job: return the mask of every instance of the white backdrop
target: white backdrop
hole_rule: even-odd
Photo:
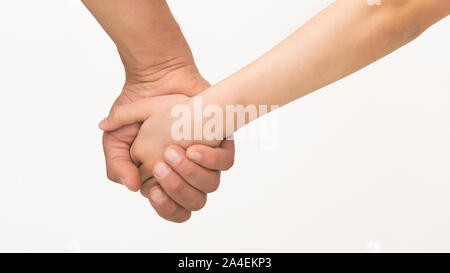
[[[223,175],[221,189],[210,196],[206,209],[194,214],[188,223],[180,225],[166,222],[156,216],[147,200],[106,180],[101,144],[101,133],[97,126],[120,91],[124,78],[121,64],[113,44],[87,10],[76,0],[17,1],[0,1],[0,184],[0,251],[323,251],[385,251],[450,250],[450,53],[450,21],[448,17],[411,44],[360,72],[287,106],[280,111],[279,146],[274,152],[263,151],[257,146],[237,141],[236,167]],[[172,0],[170,4],[193,50],[200,70],[213,84],[245,65],[275,45],[332,1],[266,0]]]

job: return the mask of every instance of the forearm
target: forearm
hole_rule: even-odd
[[[166,68],[176,67],[181,64],[189,63],[193,63],[192,55],[188,45],[178,25],[174,19],[165,0],[81,0],[113,40],[118,49],[125,67],[127,74],[131,74],[136,77],[152,75],[157,72],[161,72]]]
[[[365,0],[340,0],[331,5],[275,48],[250,65],[214,86],[201,94],[204,105],[213,104],[220,104],[225,111],[226,105],[283,105],[336,81],[364,67],[388,54],[412,40],[430,26],[447,15],[449,11],[449,0],[384,0],[382,6],[369,6]]]

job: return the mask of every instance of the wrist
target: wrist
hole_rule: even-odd
[[[168,78],[169,74],[177,74],[182,72],[184,74],[198,74],[198,73],[191,50],[184,37],[178,27],[174,31],[173,27],[167,30],[167,37],[160,35],[157,40],[152,35],[148,35],[148,39],[144,38],[138,41],[129,41],[126,46],[118,44],[116,45],[124,67],[127,83],[157,82],[164,78]]]
[[[248,108],[241,105],[230,96],[221,96],[226,94],[218,92],[216,85],[211,87],[195,97],[189,98],[187,105],[191,114],[190,120],[191,120],[192,139],[198,143],[208,145],[210,141],[221,141],[230,136],[241,127],[250,122],[249,117],[251,118],[252,114],[247,115]],[[254,113],[253,119],[257,119],[257,112]]]
[[[182,94],[190,97],[195,95],[208,88],[210,85],[200,74],[197,68],[193,62],[189,62],[180,58],[178,58],[146,68],[129,71],[126,71],[126,80],[123,91],[132,96],[143,97],[148,97],[173,94]]]
[[[210,126],[222,128],[212,134],[217,139],[229,137],[235,132],[244,126],[264,115],[279,108],[279,105],[266,104],[267,99],[261,98],[261,96],[257,99],[253,99],[256,95],[251,95],[250,89],[239,88],[236,81],[230,81],[225,80],[207,89],[190,100],[190,108],[193,115],[192,119],[198,122],[201,120],[204,131],[210,132]],[[199,116],[203,117],[200,120]]]
[[[193,59],[192,56],[180,54],[161,54],[157,56],[150,53],[141,53],[141,57],[135,56],[132,59],[128,57],[124,57],[124,54],[119,52],[124,68],[127,83],[156,82],[176,71],[191,72],[198,72]]]

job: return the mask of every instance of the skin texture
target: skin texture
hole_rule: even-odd
[[[125,69],[126,79],[122,92],[116,100],[111,110],[113,113],[115,108],[150,97],[171,94],[183,94],[191,97],[209,87],[209,83],[201,77],[196,67],[189,47],[164,0],[82,0],[82,1],[116,44]],[[146,197],[151,197],[151,192],[157,192],[159,199],[165,202],[151,202],[157,213],[164,219],[175,222],[183,222],[189,219],[192,210],[185,208],[169,197],[165,191],[161,189],[156,179],[142,180],[140,170],[136,164],[131,160],[130,153],[131,145],[139,132],[140,124],[135,123],[104,134],[103,143],[108,178],[115,182],[123,184],[132,191],[140,191]],[[164,179],[164,183],[198,183],[207,189],[215,188],[220,184],[220,170],[230,168],[234,159],[234,143],[224,143],[223,147],[215,149],[207,147],[191,147],[201,151],[201,158],[198,163],[187,158],[183,161],[191,163],[185,168],[170,167],[170,177]],[[207,191],[201,194],[182,196],[182,200],[187,204],[204,204]],[[220,158],[225,158],[231,165],[218,164]],[[185,150],[176,149],[181,155]],[[191,207],[198,210],[200,205]],[[192,181],[193,174],[197,180]]]
[[[385,0],[381,6],[369,6],[366,1],[356,0],[339,0],[328,7],[272,50],[245,68],[198,95],[202,100],[204,105],[217,105],[225,112],[227,105],[283,105],[299,98],[353,73],[383,57],[414,39],[429,27],[450,13],[450,4],[449,0]],[[184,148],[197,142],[184,140],[176,142],[170,137],[170,128],[174,121],[167,113],[176,104],[186,105],[194,114],[193,99],[180,96],[168,96],[155,99],[147,99],[133,105],[121,107],[118,111],[108,117],[101,128],[107,131],[138,121],[145,121],[133,145],[132,156],[146,167],[152,166],[156,177],[165,169],[159,167],[158,163],[162,156],[164,147],[169,144],[177,144]],[[213,146],[218,146],[217,141],[201,141],[197,143]],[[235,119],[223,121],[236,124]],[[151,148],[155,151],[151,153],[144,153]],[[183,190],[174,186],[175,190]],[[153,107],[159,104],[159,108]]]

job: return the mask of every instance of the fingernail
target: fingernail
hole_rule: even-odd
[[[103,130],[106,128],[107,120],[107,118],[104,118],[99,124],[99,128]]]
[[[166,198],[164,194],[160,189],[157,189],[152,192],[150,197],[153,202],[157,204],[158,204],[162,203],[165,199]]]
[[[165,155],[166,160],[173,166],[177,165],[181,160],[181,157],[179,153],[173,149],[167,149],[164,155]]]
[[[154,168],[154,175],[160,178],[163,178],[169,174],[170,170],[169,166],[166,164],[162,162],[158,162]]]
[[[187,156],[190,159],[196,162],[200,162],[202,158],[202,155],[198,152],[192,151],[188,151]]]
[[[126,181],[124,177],[120,177],[119,180],[119,181],[122,185],[126,186]]]

